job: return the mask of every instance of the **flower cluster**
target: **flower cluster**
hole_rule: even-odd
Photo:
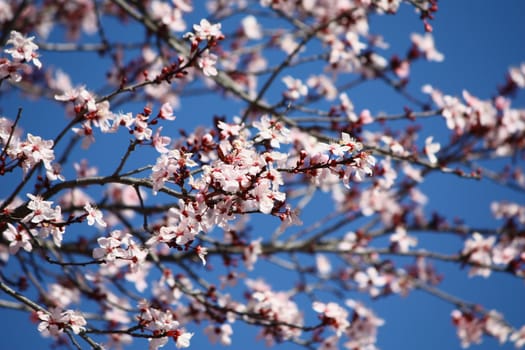
[[[261,337],[265,340],[267,345],[272,346],[276,341],[289,340],[297,337],[302,333],[301,328],[303,324],[303,316],[297,305],[292,299],[290,293],[273,291],[265,283],[260,281],[248,280],[247,284],[252,290],[246,309],[246,312],[256,315],[252,322],[271,325],[272,327],[265,328],[261,333]],[[293,327],[288,325],[294,325]]]
[[[73,127],[72,131],[83,138],[82,146],[87,149],[95,140],[93,128],[97,128],[103,133],[115,133],[122,127],[126,128],[130,133],[134,135],[137,141],[142,142],[150,141],[153,146],[159,150],[163,150],[163,147],[169,143],[171,139],[160,135],[161,126],[154,135],[152,128],[160,120],[165,120],[172,121],[176,119],[173,113],[173,109],[170,103],[166,102],[161,106],[157,116],[152,116],[152,109],[148,106],[145,107],[142,113],[138,113],[134,116],[130,113],[113,113],[110,108],[110,103],[106,100],[98,102],[96,96],[83,86],[73,88],[69,84],[61,85],[62,93],[54,96],[57,101],[69,102],[73,103],[75,115],[83,117],[81,127]]]
[[[50,310],[50,312],[38,311],[37,312],[38,319],[41,321],[38,326],[38,329],[44,337],[58,337],[67,329],[72,330],[76,335],[85,330],[86,320],[80,312],[71,310],[62,311],[60,308],[55,308]]]
[[[41,197],[28,193],[27,195],[30,199],[26,207],[29,212],[21,221],[21,225],[15,226],[8,222],[6,230],[3,232],[3,236],[9,243],[9,250],[11,254],[16,254],[21,247],[28,252],[32,251],[35,238],[44,239],[51,235],[54,243],[59,248],[62,242],[65,231],[65,227],[60,206],[52,207],[53,201],[46,201]]]
[[[4,157],[0,161],[0,172],[4,173],[10,171],[16,167],[21,167],[26,174],[37,165],[42,164],[46,170],[46,174],[49,180],[65,180],[60,173],[60,167],[56,164],[52,162],[55,160],[54,148],[54,142],[51,140],[46,140],[38,136],[28,133],[26,139],[22,138],[18,129],[13,130],[13,123],[7,119],[2,117],[0,120],[0,144],[3,154],[7,155],[13,162],[8,162]]]
[[[139,325],[152,333],[152,338],[149,339],[149,350],[155,350],[166,345],[170,338],[173,339],[177,348],[186,348],[190,346],[190,341],[194,334],[187,332],[180,328],[180,323],[176,320],[171,312],[165,312],[157,308],[151,306],[145,301],[141,301],[139,304],[140,312],[137,318]]]
[[[512,272],[520,276],[525,273],[520,267],[521,262],[525,260],[525,256],[523,252],[525,248],[525,238],[518,236],[514,237],[506,234],[500,236],[497,242],[495,236],[484,237],[479,232],[474,232],[472,237],[466,240],[463,248],[462,255],[472,266],[469,272],[469,276],[479,275],[487,278],[492,272],[491,267],[494,265],[503,265],[508,268]]]
[[[199,24],[194,24],[193,26],[194,32],[189,32],[184,35],[185,38],[191,41],[191,48],[192,52],[197,52],[197,64],[205,76],[216,76],[218,72],[216,65],[218,58],[216,54],[210,52],[210,50],[216,46],[218,41],[222,40],[225,38],[221,30],[221,23],[211,24],[207,19],[202,19]],[[204,41],[206,42],[206,47],[198,53],[197,49],[199,44]]]
[[[5,49],[4,52],[10,55],[12,60],[5,58],[0,58],[0,82],[5,79],[9,79],[14,82],[20,82],[22,79],[22,74],[25,72],[30,73],[32,68],[27,64],[31,63],[38,68],[42,68],[42,62],[38,59],[39,55],[37,51],[38,47],[34,42],[34,37],[27,37],[19,32],[12,30],[6,44],[11,45],[11,47]]]
[[[148,253],[137,244],[129,233],[124,233],[118,230],[115,230],[110,233],[109,237],[99,237],[97,240],[99,247],[93,250],[93,258],[97,259],[101,259],[108,263],[113,262],[117,260],[126,262],[132,272],[140,267],[140,266],[144,261]]]
[[[494,337],[502,344],[510,340],[515,344],[516,348],[522,347],[525,343],[525,335],[524,328],[517,330],[513,330],[506,322],[501,314],[496,311],[492,310],[482,315],[473,312],[469,312],[456,309],[452,311],[451,315],[454,326],[455,325],[459,339],[463,348],[467,348],[471,345],[481,343],[484,334]]]
[[[501,314],[448,295],[433,261],[445,261],[470,270],[468,275],[488,277],[495,272],[519,278],[525,277],[525,206],[509,200],[491,203],[496,228],[473,226],[459,218],[449,221],[447,208],[427,208],[428,181],[433,175],[487,179],[517,190],[525,189],[525,175],[519,164],[525,150],[525,111],[514,106],[525,84],[525,64],[510,68],[496,95],[485,101],[464,90],[460,96],[448,95],[426,84],[423,97],[413,93],[412,64],[419,60],[442,62],[445,56],[437,50],[429,21],[438,9],[436,0],[404,1],[416,10],[428,33],[408,35],[405,55],[396,51],[370,28],[378,14],[396,14],[402,0],[258,0],[210,0],[206,6],[211,13],[190,15],[194,8],[191,0],[108,1],[96,2],[90,0],[0,1],[0,27],[8,29],[0,36],[5,43],[0,61],[0,92],[18,90],[40,102],[54,99],[69,118],[68,125],[50,140],[14,126],[29,122],[21,109],[16,119],[0,118],[0,178],[24,176],[14,187],[6,181],[7,197],[0,205],[0,263],[8,265],[9,276],[0,276],[0,290],[20,296],[12,307],[38,309],[35,315],[40,333],[77,346],[75,333],[93,347],[118,349],[138,338],[148,339],[149,349],[156,350],[172,341],[177,348],[188,348],[196,332],[206,335],[211,343],[232,345],[238,323],[259,327],[259,337],[270,346],[283,342],[324,350],[377,350],[377,332],[385,321],[357,300],[335,301],[350,292],[375,300],[408,293],[419,288],[458,307],[451,315],[463,348],[481,342],[484,335],[525,347],[525,327],[515,329]],[[67,73],[48,64],[57,54],[96,52],[104,60],[103,86],[74,85]],[[405,105],[396,111],[380,112],[377,106],[364,106],[363,90],[378,82]],[[449,253],[427,250],[427,232],[463,238],[463,245]],[[197,109],[179,127],[213,115],[212,125],[176,132],[174,109],[189,104]],[[130,142],[107,155],[115,166],[99,161],[104,154],[87,154],[101,132],[105,138]],[[280,289],[265,282],[262,267],[276,265],[285,272],[272,277]],[[129,25],[129,35],[122,39],[112,28],[114,22]],[[195,97],[210,103],[211,109],[201,108],[187,99]],[[450,137],[435,134],[434,123],[449,131]],[[92,65],[93,81],[100,82],[99,67]],[[48,53],[43,70],[38,48]],[[74,303],[85,307],[85,313],[69,310]],[[300,308],[303,301],[310,300],[311,311]],[[69,42],[52,42],[62,33]],[[86,159],[70,161],[83,151]],[[191,17],[200,19],[192,26],[186,26]],[[40,40],[22,34],[34,31]],[[505,161],[504,170],[493,171]],[[13,262],[21,267],[17,276]]]
[[[480,138],[486,148],[492,150],[493,154],[500,156],[509,155],[513,153],[516,147],[521,148],[520,143],[515,141],[525,133],[525,114],[523,110],[511,108],[511,101],[501,96],[491,101],[480,100],[466,91],[463,91],[463,103],[459,98],[444,94],[430,86],[427,85],[423,87],[423,91],[429,94],[434,102],[441,110],[441,115],[445,118],[447,127],[452,130],[458,135],[464,135],[468,134]]]
[[[173,1],[174,4],[172,5],[167,2],[158,0],[154,0],[150,2],[150,14],[154,19],[160,21],[164,25],[171,31],[180,32],[184,31],[186,28],[186,24],[183,18],[183,14],[186,12],[190,12],[193,10],[192,6],[183,0],[179,0]]]

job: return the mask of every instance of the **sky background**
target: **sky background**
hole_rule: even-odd
[[[507,67],[525,62],[525,28],[523,21],[525,2],[520,0],[506,1],[484,0],[479,2],[469,1],[439,1],[440,9],[433,23],[436,48],[446,56],[443,63],[417,62],[411,69],[410,91],[417,94],[423,84],[428,83],[450,95],[460,95],[463,88],[483,99],[493,96],[498,84],[503,83]],[[395,296],[372,302],[360,296],[386,323],[379,331],[378,345],[382,350],[396,349],[413,350],[461,349],[449,316],[454,307],[421,292],[414,291],[406,298]],[[483,185],[451,177],[428,177],[424,186],[430,199],[429,207],[445,208],[446,215],[464,217],[467,223],[482,227],[496,224],[490,217],[489,202],[506,199],[525,204],[523,196],[484,181]],[[482,304],[488,309],[494,308],[502,312],[513,326],[520,327],[525,323],[525,298],[523,282],[501,274],[494,274],[487,280],[479,277],[467,278],[467,271],[448,264],[434,263],[439,271],[445,275],[441,288],[466,300]],[[22,125],[25,131],[51,138],[65,123],[61,108],[25,101],[15,94],[0,100],[0,114],[14,117],[19,106],[24,106]],[[393,49],[402,54],[410,47],[409,35],[413,32],[423,33],[422,24],[411,8],[404,6],[398,16],[374,16],[370,22],[371,32],[382,34]],[[0,349],[44,349],[44,343],[35,326],[29,325],[28,314],[2,309],[0,313]],[[367,107],[375,114],[381,111],[396,113],[402,108],[397,99],[381,86],[371,84],[352,91],[351,96],[357,111]],[[53,61],[55,66],[64,66],[76,84],[84,82],[88,84],[94,79],[89,68],[99,64],[94,55],[83,55],[76,60],[65,61],[51,53],[42,53],[43,64]],[[208,124],[214,112],[211,108],[220,104],[220,98],[215,96],[203,103],[196,99],[177,112],[179,127],[201,124]],[[122,152],[111,138],[98,137],[92,152],[96,152],[99,169],[109,166],[114,167],[115,157]],[[256,330],[245,327],[235,327],[231,349],[243,349],[250,345],[251,350],[265,349],[264,343],[255,339]],[[461,246],[455,237],[420,236],[421,247],[453,252]],[[276,289],[285,284],[285,274],[262,262],[259,270]],[[500,346],[494,339],[484,338],[483,344],[471,347],[478,350],[513,349],[511,343]],[[196,332],[191,344],[194,349],[210,348],[207,339]],[[12,184],[1,178],[0,197],[5,195]],[[147,343],[137,339],[131,349],[147,349]],[[525,99],[522,91],[513,104],[524,106]],[[278,345],[278,349],[294,349],[298,347],[286,343]],[[201,18],[200,14],[194,14],[187,21],[189,25]],[[312,315],[309,304],[302,304],[305,313]],[[319,208],[314,206],[309,209],[313,214],[326,203],[319,202]],[[120,29],[130,35],[129,28],[114,27],[117,34]],[[443,137],[440,127],[436,126],[437,137]],[[172,343],[164,348],[175,348]],[[218,113],[229,113],[219,109]]]

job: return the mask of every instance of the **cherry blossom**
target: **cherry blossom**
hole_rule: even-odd
[[[151,13],[153,17],[159,20],[171,30],[181,32],[186,29],[186,25],[183,18],[183,11],[188,9],[182,9],[178,7],[173,7],[168,3],[157,0],[153,0],[151,3]]]
[[[223,36],[221,29],[221,23],[211,24],[207,19],[202,19],[199,24],[194,24],[193,27],[197,40],[220,40]]]
[[[285,91],[283,95],[287,98],[291,100],[296,100],[308,94],[308,88],[300,79],[296,79],[291,76],[285,76],[282,80],[287,87],[287,91]]]
[[[525,174],[519,165],[525,153],[525,114],[520,96],[525,85],[525,63],[511,61],[491,90],[474,88],[467,83],[440,91],[441,79],[420,73],[445,57],[436,47],[441,25],[431,22],[442,14],[436,0],[406,1],[394,0],[209,1],[169,0],[93,2],[89,0],[22,2],[0,0],[0,25],[5,29],[0,66],[0,98],[7,99],[0,118],[0,260],[6,271],[0,277],[0,291],[13,299],[2,307],[31,312],[39,333],[59,346],[79,348],[190,347],[193,339],[235,347],[246,326],[258,328],[256,339],[270,346],[360,350],[378,350],[385,322],[371,309],[378,300],[406,297],[419,290],[442,305],[452,306],[451,320],[462,348],[493,338],[503,346],[525,347],[525,326],[509,312],[516,300],[505,299],[500,311],[479,304],[480,298],[446,284],[449,267],[487,278],[471,282],[492,283],[494,274],[507,277],[503,281],[525,278],[525,207],[518,197],[525,187]],[[393,22],[415,18],[426,34],[401,33],[388,44],[378,30],[387,16]],[[471,187],[484,193],[474,207],[464,191]],[[88,59],[104,63],[81,66]],[[113,29],[123,27],[128,36]]]
[[[348,320],[348,311],[343,308],[337,304],[332,302],[327,303],[317,302],[312,303],[312,307],[317,313],[321,314],[320,316],[322,319],[323,323],[328,325],[333,328],[336,332],[336,336],[341,336],[346,329],[350,326],[350,322]]]
[[[61,309],[55,308],[48,313],[41,311],[36,312],[41,322],[38,324],[38,329],[45,337],[49,336],[58,337],[66,328],[72,330],[76,335],[85,330],[86,321],[82,314],[77,311],[69,310],[62,311]]]
[[[357,301],[351,299],[346,301],[346,305],[350,307],[354,310],[354,314],[353,321],[348,329],[347,333],[350,340],[349,342],[345,343],[345,347],[349,349],[359,348],[360,349],[378,349],[375,345],[377,341],[377,328],[384,324],[384,320],[376,316],[371,310],[367,309],[364,305]]]
[[[495,241],[495,237],[489,237],[485,238],[479,233],[475,232],[472,236],[472,239],[468,239],[465,243],[462,253],[469,261],[475,264],[469,271],[469,276],[480,275],[487,278],[491,273],[490,266],[492,263],[491,251]]]
[[[92,207],[91,204],[87,203],[84,207],[85,211],[89,214],[87,216],[88,225],[92,226],[96,223],[98,225],[102,227],[106,227],[107,225],[105,221],[103,219],[103,215],[101,211],[96,208]]]
[[[427,156],[429,160],[432,164],[436,164],[438,161],[437,157],[435,155],[440,149],[441,148],[439,143],[434,143],[433,141],[433,137],[431,136],[425,139],[425,147],[424,149]]]
[[[20,33],[16,31],[11,31],[9,39],[7,40],[7,44],[10,44],[14,47],[3,50],[7,53],[10,54],[13,59],[18,62],[25,62],[29,63],[32,62],[37,68],[41,68],[42,64],[38,58],[39,56],[37,52],[38,46],[33,41],[35,37],[26,37]]]
[[[93,251],[93,258],[98,259],[103,259],[110,262],[118,258],[123,258],[125,255],[125,250],[122,248],[123,240],[125,237],[120,230],[112,231],[109,237],[98,237],[97,241],[100,247],[95,248]]]
[[[434,40],[432,34],[428,33],[422,35],[415,33],[411,37],[412,42],[417,48],[419,50],[425,55],[426,60],[440,62],[444,60],[444,55],[436,50],[434,44]]]
[[[55,217],[55,210],[51,206],[53,201],[45,201],[42,197],[38,196],[28,193],[27,195],[30,199],[27,207],[31,212],[23,219],[24,223],[29,221],[36,224],[40,223],[44,221],[52,221]]]
[[[492,309],[488,314],[485,323],[485,331],[489,334],[497,338],[500,344],[502,344],[506,342],[510,333],[511,333],[511,328],[506,324],[502,315],[498,312]]]
[[[202,262],[203,266],[207,265],[206,264],[206,258],[205,258],[208,252],[208,249],[199,245],[199,246],[196,247],[196,252],[199,258]]]
[[[232,327],[228,324],[223,324],[219,326],[210,325],[205,328],[204,332],[209,338],[211,343],[214,344],[218,342],[223,345],[231,345],[232,341],[231,336],[233,333]]]
[[[243,19],[241,23],[244,33],[248,39],[256,40],[261,39],[263,35],[262,30],[262,29],[255,16],[248,16]]]
[[[217,57],[215,54],[211,53],[207,50],[198,58],[197,62],[198,66],[202,69],[204,75],[209,76],[216,76],[218,73],[217,69],[215,66],[217,62]]]
[[[359,289],[364,290],[368,290],[371,296],[374,297],[378,296],[381,292],[379,288],[383,287],[386,283],[386,279],[378,273],[377,269],[373,267],[368,267],[365,272],[359,270],[354,277]]]
[[[16,254],[19,250],[21,248],[28,252],[32,251],[31,236],[28,232],[23,229],[19,230],[14,226],[8,222],[7,229],[3,232],[3,236],[9,243],[9,254]]]
[[[23,168],[27,171],[34,166],[41,161],[48,170],[52,170],[51,162],[55,159],[53,148],[53,140],[44,140],[39,136],[35,136],[29,133],[27,135],[27,140],[20,143],[20,151],[23,155],[25,159],[23,164]]]
[[[394,245],[393,249],[397,249],[401,252],[408,252],[411,247],[417,246],[417,238],[408,235],[405,228],[399,226],[396,229],[396,233],[390,236],[390,241]]]
[[[510,339],[513,343],[514,342],[516,347],[519,348],[523,347],[525,344],[525,326],[524,326],[517,331],[511,334]]]
[[[513,83],[514,83],[520,88],[525,88],[525,64],[523,63],[518,67],[511,67],[509,70],[509,76]]]
[[[452,320],[457,329],[457,334],[461,342],[461,346],[464,348],[470,347],[469,346],[474,343],[478,344],[481,343],[481,338],[483,334],[483,330],[484,326],[483,321],[475,317],[475,316],[463,313],[459,310],[454,310],[451,315],[452,315]]]
[[[281,143],[288,143],[288,136],[290,131],[283,124],[278,121],[272,120],[266,115],[263,115],[259,121],[254,122],[253,126],[259,130],[254,141],[259,142],[265,140],[269,140],[271,146],[275,148],[279,148]]]

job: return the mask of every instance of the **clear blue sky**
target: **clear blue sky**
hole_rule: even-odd
[[[433,23],[436,46],[446,56],[443,63],[418,62],[412,69],[410,90],[417,94],[422,83],[429,83],[449,94],[461,94],[462,88],[481,98],[490,98],[494,93],[497,85],[502,83],[508,67],[525,61],[525,29],[523,18],[525,2],[520,0],[507,1],[486,0],[482,1],[441,1],[439,10]],[[406,298],[395,296],[367,304],[387,322],[379,331],[379,347],[384,350],[394,349],[415,350],[461,349],[449,316],[454,307],[416,290]],[[497,309],[517,328],[525,324],[525,302],[522,282],[497,273],[487,280],[479,277],[468,279],[466,270],[442,263],[435,264],[445,276],[442,288],[467,300]],[[490,220],[488,205],[493,199],[508,199],[524,203],[523,196],[489,184],[482,186],[458,179],[432,177],[425,186],[431,199],[429,206],[437,206],[451,217],[458,216],[465,217],[468,223],[477,226],[493,225],[495,221]],[[0,114],[14,116],[19,105],[24,107],[24,116],[20,124],[26,131],[51,137],[65,120],[60,109],[42,109],[41,105],[12,96],[0,100]],[[0,312],[0,336],[3,349],[43,349],[43,343],[35,325],[30,325],[27,314],[3,309]],[[375,16],[371,22],[371,32],[383,34],[392,47],[402,55],[409,46],[409,33],[423,32],[421,23],[406,5],[398,16]],[[208,124],[214,114],[239,113],[235,110],[221,110],[220,98],[203,103],[195,99],[178,113],[177,128],[198,124]],[[378,98],[379,87],[357,89],[352,97],[357,109],[370,108],[374,114],[381,111],[397,113],[402,109],[397,100],[385,94]],[[254,340],[255,330],[234,327],[233,349],[243,349],[249,346],[252,350],[265,349],[263,342]],[[90,56],[66,63],[76,84],[92,78],[85,64],[96,65],[95,56]],[[111,138],[98,137],[99,144],[95,145],[99,159],[99,168],[113,164],[119,153],[109,153],[113,146]],[[429,242],[424,248],[459,249],[460,245],[453,238],[454,246],[442,242],[442,238],[426,236],[420,239]],[[277,288],[285,276],[267,267],[259,271]],[[189,325],[188,330],[197,332],[191,344],[194,349],[208,348],[207,340]],[[500,349],[495,340],[485,338],[483,344],[471,348],[481,350]],[[147,349],[147,343],[137,339],[132,349]],[[49,64],[53,54],[44,52],[42,59],[44,65]],[[287,343],[279,345],[279,349],[293,349],[298,348]],[[5,186],[0,183],[0,198],[6,194]],[[516,101],[524,105],[525,97],[522,92]],[[310,304],[304,304],[305,312],[310,313]],[[501,349],[512,349],[512,344],[506,344]],[[164,348],[175,348],[172,343]],[[63,63],[58,57],[57,66]],[[455,200],[449,201],[453,192]],[[202,16],[192,15],[196,20]],[[128,146],[125,140],[121,147]]]

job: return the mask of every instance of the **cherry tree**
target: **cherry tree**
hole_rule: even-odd
[[[504,313],[445,289],[441,266],[453,267],[466,281],[490,281],[500,274],[517,281],[515,294],[522,295],[525,272],[525,205],[511,199],[492,198],[485,209],[493,219],[468,222],[458,212],[453,216],[443,207],[435,206],[427,185],[437,177],[450,181],[475,187],[477,192],[493,186],[523,195],[525,178],[521,164],[525,151],[525,110],[516,105],[525,83],[525,63],[517,62],[501,74],[501,81],[490,96],[477,96],[466,90],[459,94],[444,91],[430,82],[414,85],[411,67],[435,65],[447,58],[432,35],[441,29],[432,20],[440,14],[437,0],[164,0],[52,0],[46,1],[0,0],[0,104],[0,196],[0,307],[27,313],[27,332],[51,339],[50,345],[81,349],[191,347],[194,341],[238,347],[239,332],[255,328],[255,339],[270,347],[285,344],[293,348],[376,350],[383,326],[409,320],[383,317],[375,301],[401,298],[420,291],[447,304],[451,334],[456,333],[460,347],[474,346],[489,338],[518,349],[525,345],[525,318],[520,325],[507,320]],[[391,47],[372,24],[399,16],[398,10],[420,20],[403,47]],[[356,89],[378,85],[396,101],[392,110],[381,112],[354,99]],[[438,237],[447,244],[435,245],[427,237]],[[447,192],[448,202],[457,201],[456,193]]]

